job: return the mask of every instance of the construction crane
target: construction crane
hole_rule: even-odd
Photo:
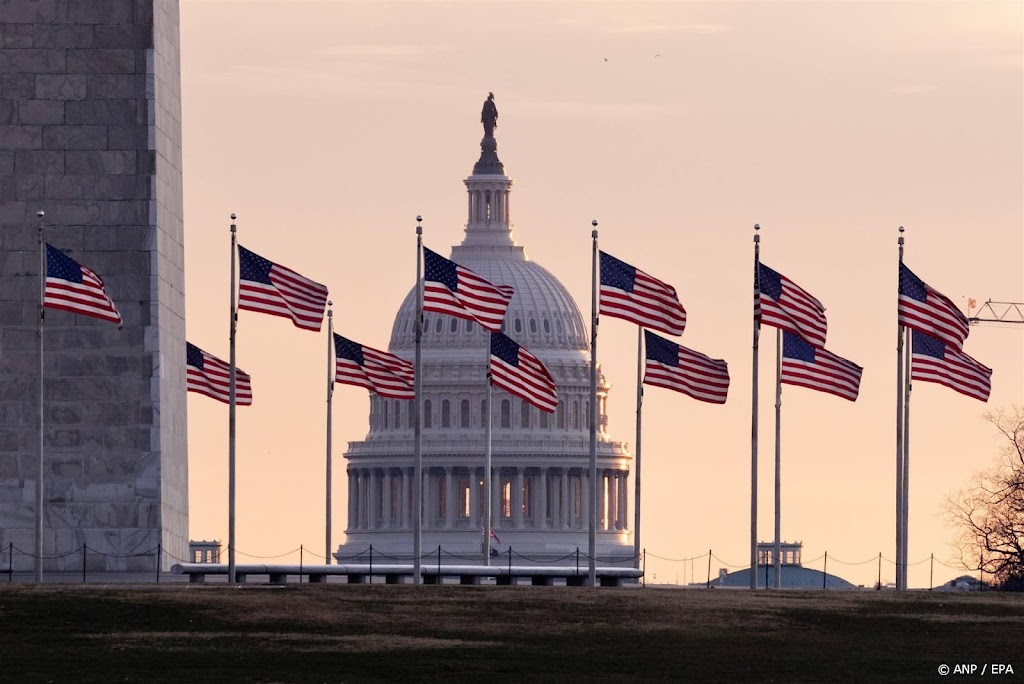
[[[971,312],[975,307],[976,301],[969,298],[968,307],[968,320],[971,325],[986,323],[1003,324],[1024,324],[1024,302],[999,302],[988,300],[978,307],[973,316]],[[984,313],[989,317],[981,317]]]

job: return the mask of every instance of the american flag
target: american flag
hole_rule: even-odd
[[[47,243],[46,248],[46,264],[44,302],[44,307],[64,310],[89,316],[116,323],[120,328],[122,319],[115,305],[105,290],[103,280],[91,270],[81,265]]]
[[[599,314],[620,318],[673,335],[681,335],[685,329],[686,313],[673,287],[606,253],[600,251],[600,295]]]
[[[493,332],[499,332],[507,309],[514,292],[513,288],[493,284],[467,269],[424,247],[424,311],[448,314],[460,318],[475,321]]]
[[[555,382],[546,367],[531,353],[503,333],[492,333],[490,348],[490,374],[492,384],[524,400],[541,410],[550,413],[555,412],[557,405],[557,388]]]
[[[335,382],[359,386],[382,397],[398,399],[414,399],[414,369],[413,364],[394,355],[365,346],[334,333],[336,368]]]
[[[705,355],[681,346],[645,330],[645,350],[646,362],[643,383],[680,392],[700,401],[721,404],[726,402],[729,384],[728,366],[724,360],[712,359]]]
[[[755,315],[766,325],[782,329],[799,335],[816,347],[824,347],[827,330],[827,322],[824,314],[825,308],[819,301],[786,277],[759,262],[755,282]]]
[[[911,379],[941,384],[962,394],[987,402],[990,395],[992,370],[983,365],[961,351],[955,346],[914,330],[912,336]]]
[[[289,269],[270,261],[239,245],[239,308],[290,318],[297,327],[307,330],[319,331],[323,320],[328,293],[327,288]]]
[[[963,349],[963,344],[969,333],[968,319],[949,298],[927,285],[901,262],[899,274],[899,290],[898,319],[900,324],[953,345],[959,350]]]
[[[203,351],[191,343],[186,343],[187,347],[187,391],[199,393],[225,403],[230,403],[229,385],[230,381],[230,368],[227,363]],[[251,377],[236,367],[236,406],[251,406],[253,399]]]
[[[854,402],[859,395],[859,387],[863,368],[854,363],[840,357],[822,348],[815,348],[797,335],[783,331],[783,345],[781,383],[795,385],[833,394]]]

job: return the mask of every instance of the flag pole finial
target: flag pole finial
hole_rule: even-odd
[[[598,232],[596,229],[598,225],[598,221],[594,218],[591,223],[594,228],[592,232],[592,238],[596,239],[598,236]]]
[[[755,244],[756,244],[760,242],[760,236],[758,231],[760,230],[760,225],[756,223],[754,225],[755,234],[754,235],[754,240]]]
[[[905,230],[904,226],[899,226],[898,230],[900,235],[899,234],[898,242],[899,246],[904,244],[904,239],[903,234]]]
[[[422,235],[422,228],[421,224],[422,220],[423,220],[421,215],[417,215],[416,218],[417,224],[416,231],[417,235]]]

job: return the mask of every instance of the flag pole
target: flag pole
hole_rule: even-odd
[[[782,330],[777,327],[776,332],[777,351],[776,368],[775,438],[775,501],[774,524],[774,589],[781,589],[781,417],[782,395],[781,375],[782,365]]]
[[[488,352],[488,362],[486,403],[487,413],[485,443],[485,461],[484,465],[485,477],[485,512],[484,516],[485,524],[483,546],[484,566],[490,565],[490,537],[492,530],[492,499],[493,495],[492,486],[492,433],[493,413],[491,409],[492,395],[492,390],[490,372],[490,352]],[[489,333],[489,340],[493,333]]]
[[[912,388],[912,334],[907,333],[905,343],[905,390],[903,428],[903,468],[902,479],[903,502],[902,512],[903,542],[902,551],[903,561],[902,582],[904,590],[908,589],[909,525],[909,438],[910,400]]]
[[[44,444],[45,430],[44,407],[44,330],[45,308],[46,250],[44,239],[44,212],[40,210],[36,213],[39,219],[38,236],[40,267],[38,334],[39,354],[39,442],[35,521],[36,525],[35,554],[35,583],[43,583],[43,529],[44,523],[43,508],[44,486]]]
[[[325,531],[325,564],[331,565],[332,517],[332,401],[335,375],[337,371],[333,367],[333,318],[332,301],[327,301],[328,309],[327,313],[328,323],[327,368],[328,373],[327,392],[326,453],[326,503],[325,508],[326,512]]]
[[[902,552],[903,528],[902,524],[903,476],[903,397],[904,392],[903,363],[904,326],[898,322],[897,359],[897,395],[896,418],[896,588],[898,592],[903,589],[901,579],[902,575],[901,570],[903,562]],[[900,225],[898,242],[899,264],[903,263],[904,240],[903,236],[904,228]]]
[[[643,327],[638,326],[637,384],[636,411],[636,442],[635,465],[635,495],[634,518],[634,564],[636,568],[640,568],[641,541],[640,537],[641,513],[641,449],[642,441],[643,367]]]
[[[750,543],[750,586],[752,590],[757,589],[757,475],[758,434],[758,360],[760,320],[755,315],[753,324],[752,401],[751,460],[751,520]],[[759,299],[759,247],[760,237],[758,232],[760,228],[759,224],[755,224],[754,245],[754,267],[755,281],[754,292],[755,300]]]
[[[423,328],[423,292],[422,269],[422,216],[417,215],[416,232],[417,240],[416,253],[417,263],[416,286],[415,358],[414,379],[415,406],[414,433],[414,471],[413,494],[413,520],[414,524],[413,551],[414,556],[413,579],[414,584],[418,585],[422,583],[421,566],[422,524],[422,383],[421,343]]]
[[[597,371],[596,360],[597,356],[598,318],[597,297],[598,241],[597,220],[592,220],[592,290],[591,349],[590,385],[591,411],[589,430],[590,512],[588,543],[589,567],[588,577],[590,586],[597,587],[596,560],[596,537],[599,496],[598,492],[596,448],[597,434],[596,426],[597,420]]]
[[[232,222],[230,226],[231,240],[230,292],[229,379],[229,530],[228,557],[228,582],[234,584],[236,580],[235,543],[235,494],[236,490],[235,469],[236,403],[236,337],[237,321],[236,298],[236,261],[237,231],[235,221],[237,215],[233,212],[230,216]]]

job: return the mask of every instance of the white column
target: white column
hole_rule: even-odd
[[[521,529],[523,526],[523,495],[524,469],[521,467],[516,468],[515,483],[513,487],[512,497],[514,529]]]
[[[630,518],[628,514],[629,503],[628,494],[628,471],[620,471],[619,478],[619,496],[620,502],[619,506],[620,520],[619,529],[624,530],[629,528],[628,522]]]
[[[357,502],[357,490],[356,486],[357,482],[355,471],[351,469],[347,470],[348,482],[348,508],[347,529],[354,530],[357,528],[356,506]]]
[[[390,469],[385,469],[383,477],[382,488],[382,529],[390,529],[392,525],[392,518],[391,514],[392,508],[392,474]]]
[[[456,488],[453,467],[449,466],[445,468],[445,498],[446,502],[445,513],[445,529],[452,529],[454,526],[456,507],[455,501],[456,495]]]
[[[589,472],[582,470],[580,472],[580,482],[582,499],[581,504],[581,513],[579,522],[582,528],[586,528],[590,517],[590,509],[592,500],[591,489],[592,484],[590,481]]]
[[[562,468],[561,484],[560,521],[562,529],[570,529],[572,508],[571,507],[572,502],[570,497],[569,480],[569,468]]]
[[[548,476],[548,468],[541,468],[539,474],[538,503],[537,510],[535,513],[535,522],[539,520],[539,524],[534,525],[541,529],[546,529],[549,527],[547,519],[548,501],[548,488],[547,484]]]
[[[368,499],[369,506],[367,516],[368,529],[377,529],[378,523],[377,513],[379,509],[379,487],[376,469],[370,469],[368,480]]]
[[[410,493],[409,483],[410,479],[409,469],[402,467],[402,474],[401,491],[399,499],[400,503],[401,528],[408,528],[410,525],[411,508],[409,499]]]
[[[507,189],[503,194],[504,200],[503,204],[504,208],[504,222],[510,226],[510,205],[509,203],[510,193]]]
[[[365,469],[357,469],[357,525],[358,529],[363,530],[367,529],[367,516],[366,512],[367,504],[367,477]]]
[[[468,499],[469,507],[469,524],[471,529],[477,529],[481,527],[479,512],[479,486],[480,478],[478,469],[474,468],[470,468],[468,477],[469,489]],[[461,504],[461,493],[460,495],[460,506]]]

